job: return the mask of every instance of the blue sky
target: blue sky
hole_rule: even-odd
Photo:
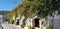
[[[16,0],[0,0],[0,11],[11,11],[17,6],[23,2],[23,0],[19,0],[18,2],[14,3]]]

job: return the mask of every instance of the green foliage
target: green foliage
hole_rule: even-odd
[[[43,20],[41,24],[41,25],[44,24]]]
[[[28,26],[28,29],[33,29],[35,28],[30,26],[32,25]]]
[[[14,20],[13,19],[12,24],[14,24]]]
[[[32,29],[31,25],[27,27],[29,28],[27,29]]]
[[[27,17],[28,19],[29,15],[27,11],[26,9],[23,13],[26,19]]]
[[[9,19],[10,19],[12,15],[17,13],[17,9],[18,11],[19,9],[21,14],[20,15],[24,14],[27,19],[30,15],[27,13],[27,9],[28,10],[32,11],[30,12],[31,16],[33,14],[35,14],[40,17],[43,18],[49,15],[53,16],[52,15],[52,13],[56,11],[56,10],[59,11],[60,9],[60,0],[24,0],[26,1],[22,1],[24,2],[13,10],[13,14],[9,14],[8,17],[9,15]],[[22,11],[22,12],[21,13],[21,11]]]
[[[6,19],[8,20],[8,23],[10,23],[10,19]]]
[[[12,24],[14,24],[14,20],[12,19],[11,18],[9,22]]]
[[[11,17],[14,15],[12,13],[8,13],[7,15],[7,19],[10,24],[12,21]]]
[[[52,26],[47,26],[47,28],[45,29],[52,29]]]

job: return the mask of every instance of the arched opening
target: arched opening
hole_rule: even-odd
[[[35,25],[33,26],[38,27],[39,27],[39,18],[35,18],[34,21],[34,22]]]

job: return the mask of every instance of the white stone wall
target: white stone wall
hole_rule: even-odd
[[[13,14],[13,20],[15,20],[15,16]]]
[[[29,25],[33,26],[33,24],[32,24],[34,19],[37,18],[39,18],[36,16],[32,18],[27,18],[26,22],[25,20],[26,25],[25,25],[24,29],[28,29],[28,27]],[[45,21],[45,18],[41,19],[39,17],[40,20],[39,19],[39,24],[40,28],[36,27],[34,28],[37,29],[46,29],[46,26],[41,25],[42,21]],[[22,22],[25,18],[25,16],[22,16],[21,20],[20,20],[20,24],[21,26]],[[17,18],[17,19],[21,19],[20,18],[19,14]],[[13,17],[14,17],[14,16],[13,15]]]
[[[23,19],[25,19],[25,15],[24,17],[23,15],[20,21],[20,26],[22,23]]]
[[[25,29],[27,29],[30,24],[33,28],[33,24],[32,24],[34,19],[38,17],[36,16],[32,18],[29,18],[26,20],[26,24]],[[39,29],[41,28],[35,27],[35,29]]]
[[[19,16],[15,19],[20,19],[20,15],[17,15]]]

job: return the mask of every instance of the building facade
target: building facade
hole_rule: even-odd
[[[0,22],[5,22],[6,20],[7,19],[5,14],[11,11],[0,11]]]

